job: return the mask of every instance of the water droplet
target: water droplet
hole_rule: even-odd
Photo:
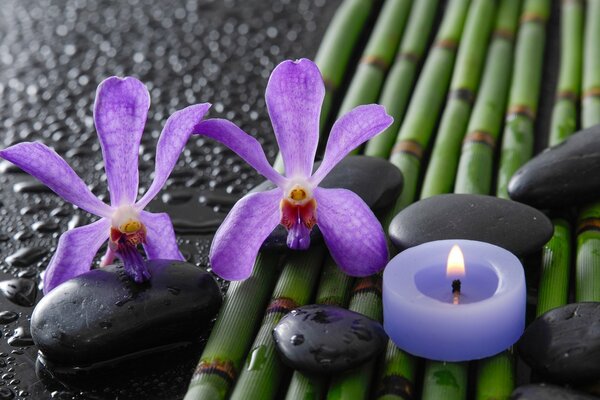
[[[29,346],[33,345],[33,340],[30,333],[28,328],[23,327],[19,327],[15,329],[15,330],[12,336],[7,341],[9,345],[16,347],[22,347]],[[2,379],[11,379],[13,376],[6,378],[3,375]]]
[[[9,300],[18,305],[29,307],[34,304],[37,293],[37,286],[33,280],[22,278],[18,278],[0,282],[0,292]]]
[[[20,249],[16,252],[7,257],[5,260],[9,265],[16,267],[25,267],[37,261],[41,260],[47,251],[45,249],[37,247],[25,247]]]
[[[0,324],[7,324],[12,322],[18,319],[19,315],[15,312],[6,310],[4,311],[0,311]]]
[[[252,350],[250,356],[247,369],[256,371],[261,369],[264,364],[266,360],[266,345],[260,345]]]
[[[290,340],[291,343],[296,346],[301,344],[304,343],[304,336],[300,334],[296,334],[291,337]]]

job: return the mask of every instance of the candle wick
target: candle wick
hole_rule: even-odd
[[[460,295],[461,287],[461,281],[458,279],[454,280],[453,280],[452,284],[453,304],[459,304]]]

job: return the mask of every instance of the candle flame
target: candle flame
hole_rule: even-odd
[[[447,261],[447,268],[446,273],[447,277],[459,277],[465,275],[465,266],[463,253],[458,245],[454,245],[450,251]]]

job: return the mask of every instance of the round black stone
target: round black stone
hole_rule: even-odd
[[[307,305],[296,309],[284,316],[274,329],[273,336],[279,353],[286,364],[295,369],[309,373],[337,373],[357,366],[367,361],[382,351],[387,341],[387,336],[380,323],[361,314],[338,307],[326,305]]]
[[[570,304],[549,311],[538,318],[528,326],[518,344],[518,349],[521,356],[536,372],[554,382],[575,384],[592,383],[600,379],[600,302],[584,302]]]
[[[516,202],[490,196],[462,194],[445,194],[421,200],[409,206],[394,217],[389,226],[389,234],[393,243],[400,251],[427,242],[448,239],[463,239],[483,241],[502,247],[518,256],[529,254],[540,250],[552,235],[554,230],[551,221],[541,212],[529,206]]]
[[[67,365],[85,366],[172,344],[192,341],[209,326],[221,304],[221,294],[218,286],[210,274],[188,263],[166,260],[153,260],[148,262],[152,278],[144,284],[137,284],[128,277],[122,266],[110,266],[80,275],[58,286],[42,299],[33,311],[31,322],[31,332],[35,343],[46,359]]]

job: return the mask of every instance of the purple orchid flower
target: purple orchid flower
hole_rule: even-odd
[[[150,103],[149,93],[143,83],[132,77],[123,78],[112,77],[102,81],[97,90],[94,111],[94,120],[101,144],[110,195],[110,206],[99,200],[66,162],[53,150],[38,142],[24,142],[0,151],[0,156],[16,165],[39,180],[64,199],[101,219],[88,225],[69,230],[60,237],[57,248],[45,273],[44,292],[48,292],[61,283],[89,270],[94,257],[103,243],[109,240],[108,248],[100,266],[111,264],[116,255],[123,261],[126,272],[138,283],[150,277],[146,264],[137,250],[138,245],[143,245],[148,259],[166,259],[183,260],[177,244],[171,220],[166,213],[151,213],[142,210],[158,193],[166,181],[195,126],[200,122],[211,104],[197,104],[176,112],[168,118],[157,144],[154,180],[142,198],[136,202],[139,181],[138,170],[139,145],[144,128]]]
[[[210,252],[211,263],[214,272],[226,280],[242,280],[250,275],[259,249],[269,234],[281,223],[288,231],[287,245],[293,249],[307,249],[310,243],[310,232],[314,225],[318,225],[333,258],[341,269],[351,276],[365,276],[380,271],[387,263],[388,252],[382,227],[368,206],[353,192],[343,189],[327,189],[318,187],[319,183],[348,153],[388,127],[393,120],[380,105],[359,106],[340,118],[333,126],[327,143],[323,160],[318,170],[312,175],[313,164],[318,142],[320,112],[325,93],[324,83],[317,66],[311,60],[304,59],[296,61],[286,61],[277,66],[272,73],[266,91],[266,102],[285,167],[285,177],[271,167],[258,141],[230,122],[222,119],[203,120],[193,132],[215,139],[231,149],[278,187],[274,190],[249,194],[237,202],[215,235]]]

